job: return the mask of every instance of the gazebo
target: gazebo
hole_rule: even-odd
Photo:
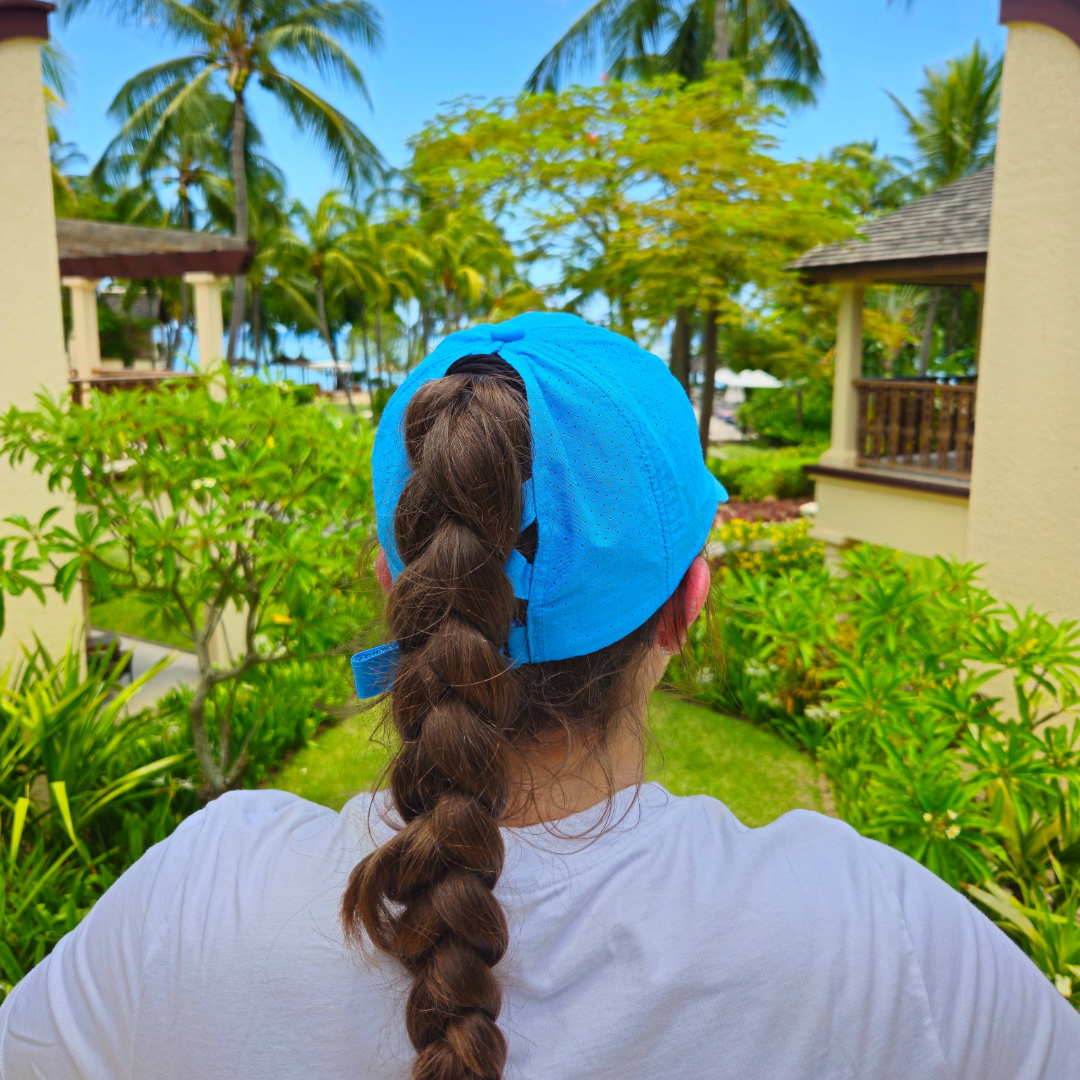
[[[222,332],[221,279],[246,271],[254,255],[254,243],[215,234],[74,219],[57,219],[56,234],[61,281],[71,292],[72,329],[68,351],[73,380],[78,386],[172,377],[173,373],[102,373],[98,330],[97,287],[102,278],[181,278],[193,287],[196,328],[201,365],[221,357]]]
[[[967,510],[975,437],[976,380],[862,378],[862,325],[865,288],[875,283],[971,286],[982,299],[986,273],[995,170],[989,167],[942,188],[864,226],[858,237],[812,249],[791,264],[807,281],[837,283],[839,295],[831,446],[811,472],[817,482],[818,536],[840,546],[855,539],[887,543],[918,554],[967,554]]]
[[[1068,619],[1080,619],[1080,357],[1077,344],[1080,306],[1080,138],[1076,104],[1080,97],[1080,0],[1001,0],[1000,19],[1008,28],[995,165],[866,226],[864,238],[810,251],[794,264],[810,280],[836,282],[840,293],[832,445],[816,468],[818,536],[839,546],[863,539],[923,555],[953,555],[979,563],[985,586],[998,601]],[[868,381],[860,379],[862,290],[871,281],[985,285],[978,340],[978,380],[970,386]]]

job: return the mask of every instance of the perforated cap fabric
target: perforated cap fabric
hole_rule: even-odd
[[[477,326],[448,336],[406,379],[387,403],[374,444],[373,471],[379,538],[394,578],[403,570],[394,537],[394,513],[410,472],[403,436],[404,414],[413,395],[425,382],[440,378],[457,359],[474,354],[496,353],[519,373],[525,383],[533,445],[531,493],[526,491],[525,526],[535,512],[538,540],[531,568],[516,551],[507,569],[528,606],[524,629],[512,644],[517,662],[539,662],[583,655],[617,641],[649,619],[673,593],[707,538],[718,504],[728,496],[703,463],[694,412],[681,386],[659,359],[626,338],[570,315],[530,313],[500,324]]]

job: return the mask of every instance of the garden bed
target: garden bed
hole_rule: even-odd
[[[780,499],[776,498],[759,501],[745,501],[734,499],[719,506],[715,521],[716,528],[735,518],[751,521],[759,521],[773,523],[799,520],[802,516],[800,508],[811,500],[809,496],[796,498]]]

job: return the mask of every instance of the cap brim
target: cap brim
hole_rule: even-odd
[[[714,482],[716,486],[718,499],[718,504],[726,503],[729,499],[729,495],[727,491],[719,481],[714,478]]]

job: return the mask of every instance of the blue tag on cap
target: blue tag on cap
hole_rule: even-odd
[[[389,642],[351,656],[351,664],[357,696],[361,699],[370,699],[392,690],[397,666],[400,660],[400,649],[397,642]],[[514,668],[528,662],[528,645],[526,628],[518,622],[512,622],[505,654]]]
[[[375,697],[392,689],[394,676],[400,657],[400,650],[397,642],[389,642],[351,656],[351,663],[356,691],[359,698],[364,699]]]

